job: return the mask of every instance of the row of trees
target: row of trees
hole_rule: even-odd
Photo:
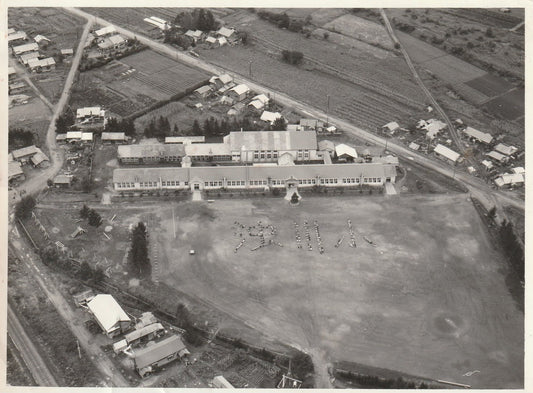
[[[134,121],[130,119],[126,119],[118,120],[114,117],[108,119],[105,129],[106,132],[124,132],[128,136],[134,136],[136,130],[135,129]]]
[[[144,135],[148,138],[163,138],[171,135],[171,126],[169,121],[167,117],[161,116],[158,119],[152,118],[144,130]],[[172,134],[176,135],[180,131],[176,123],[173,129]]]
[[[88,219],[88,224],[95,227],[99,227],[102,223],[103,221],[99,213],[84,204],[79,214],[80,214],[80,218],[84,219]]]
[[[31,131],[20,128],[9,128],[8,135],[8,146],[10,150],[31,145],[34,141],[34,135]]]
[[[525,272],[524,255],[524,251],[521,243],[515,233],[512,223],[504,220],[499,228],[499,232],[501,244],[511,266],[519,276],[520,280],[524,281]]]
[[[185,11],[178,14],[174,20],[174,24],[180,26],[184,29],[189,30],[195,30],[210,31],[218,29],[219,23],[215,19],[211,11],[209,10],[205,10],[202,8],[197,8],[190,12]]]
[[[264,10],[262,10],[256,13],[260,18],[268,21],[274,24],[278,27],[283,29],[287,29],[296,32],[310,33],[309,27],[305,27],[310,24],[312,19],[311,15],[309,15],[304,19],[299,19],[291,18],[285,13],[281,13],[271,12]]]
[[[15,208],[15,217],[22,220],[25,220],[30,218],[34,208],[36,205],[36,200],[30,195],[29,195],[22,198],[17,204]]]
[[[186,36],[177,28],[174,26],[164,32],[164,42],[178,46],[184,50],[187,50],[190,46],[194,47],[195,45],[194,40],[190,37]]]
[[[129,255],[129,263],[132,274],[139,278],[145,278],[151,276],[151,264],[148,255],[148,239],[146,226],[143,222],[139,222],[137,226],[133,230],[131,237],[131,247]]]
[[[65,256],[59,253],[57,249],[54,245],[48,245],[47,247],[43,247],[39,252],[40,258],[45,265],[61,269],[62,270],[73,273],[78,278],[84,281],[90,280],[96,283],[104,282],[105,278],[105,274],[101,267],[97,267],[93,268],[85,261],[78,267],[74,264]]]
[[[59,133],[65,133],[70,130],[71,127],[75,122],[76,115],[72,108],[68,107],[62,114],[60,114],[56,120],[56,132]]]

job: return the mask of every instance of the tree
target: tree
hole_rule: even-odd
[[[40,256],[42,261],[45,265],[49,265],[57,263],[59,259],[59,254],[56,248],[52,246],[48,246],[46,247],[40,251]]]
[[[53,187],[54,184],[52,179],[47,179],[47,186],[49,187]]]
[[[93,273],[93,272],[89,264],[86,261],[82,262],[82,263],[78,272],[78,276],[80,279],[85,281],[92,277]]]
[[[182,303],[177,304],[175,320],[176,319],[177,324],[184,329],[188,328],[190,324],[190,316],[189,311],[186,306]]]
[[[323,38],[326,40],[328,40],[329,36],[329,32],[328,31],[324,31],[323,34]]]
[[[282,53],[282,60],[289,64],[295,65],[299,65],[302,62],[303,58],[303,53],[298,51],[283,50]]]
[[[87,176],[83,178],[81,185],[82,190],[87,193],[91,192],[92,189],[94,184],[93,183],[92,178],[91,180],[90,176]]]
[[[133,230],[131,242],[131,248],[129,258],[130,266],[133,274],[140,278],[146,277],[151,274],[151,266],[148,254],[148,245],[146,227],[143,222],[139,222],[137,226]]]
[[[177,124],[174,124],[173,133],[173,135],[178,135],[179,133],[179,129]]]
[[[496,210],[497,212],[496,206],[493,206],[488,212],[488,216],[492,221],[496,216]]]
[[[296,192],[294,192],[291,198],[291,203],[293,204],[297,204],[299,200],[299,198]]]
[[[292,359],[292,370],[296,377],[302,380],[309,374],[314,373],[314,366],[311,358],[309,355],[302,352],[297,353]]]
[[[485,35],[490,38],[493,38],[494,36],[494,35],[493,31],[491,27],[488,27],[486,30]]]
[[[102,219],[100,215],[95,210],[91,209],[88,215],[88,221],[89,225],[96,227],[99,227],[102,223]]]
[[[198,120],[195,119],[193,123],[192,130],[193,135],[201,135],[202,133],[202,131],[199,124]]]
[[[89,216],[91,210],[88,206],[84,204],[81,210],[80,211],[80,218],[85,219],[87,219]]]
[[[284,118],[282,117],[278,117],[280,118],[275,119],[271,127],[273,131],[282,131],[286,130],[287,126],[287,124]]]
[[[95,283],[100,283],[104,281],[105,279],[105,274],[101,267],[97,267],[93,272],[92,278]]]
[[[20,219],[29,219],[33,210],[36,205],[36,202],[34,198],[30,195],[23,197],[17,204],[15,210],[15,216]]]
[[[289,16],[285,13],[282,13],[279,18],[278,24],[277,24],[279,28],[288,28],[290,24],[290,20]]]

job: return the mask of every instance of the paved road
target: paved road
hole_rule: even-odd
[[[22,356],[24,361],[31,373],[36,383],[40,386],[58,386],[57,382],[52,374],[49,370],[32,341],[26,333],[12,308],[8,302],[7,319],[7,331],[15,346]]]
[[[56,141],[55,122],[59,115],[63,112],[64,108],[68,101],[70,95],[70,91],[83,53],[83,47],[92,24],[92,22],[89,18],[82,34],[74,57],[72,61],[71,67],[66,79],[61,97],[53,110],[53,114],[47,132],[46,142],[50,153],[51,165],[42,171],[39,175],[32,178],[22,184],[18,189],[19,193],[23,191],[29,194],[37,194],[43,190],[47,185],[47,180],[54,177],[58,173],[62,166],[64,161],[64,155],[62,150],[56,146]],[[47,99],[41,96],[42,101],[49,106],[51,105]]]
[[[480,179],[463,172],[458,172],[452,167],[442,162],[433,160],[404,146],[393,143],[362,129],[357,127],[346,121],[336,117],[329,116],[330,122],[336,125],[341,129],[354,135],[363,140],[383,146],[387,145],[388,150],[405,159],[410,157],[418,163],[449,177],[454,178],[463,183],[474,194],[481,197],[481,201],[485,202],[494,201],[488,207],[496,205],[501,207],[501,203],[509,204],[521,210],[525,209],[524,201],[512,194],[504,191],[496,190],[489,184]],[[291,107],[307,116],[321,118],[326,118],[326,113],[294,99],[287,95],[260,85],[243,76],[218,66],[213,65],[159,42],[155,41],[144,36],[118,26],[114,25],[119,33],[127,37],[138,39],[141,43],[148,46],[158,52],[180,61],[214,74],[228,73],[234,77],[236,81],[246,83],[250,88],[259,93],[269,94],[282,104],[286,106]],[[108,25],[112,23],[75,8],[67,8],[68,11],[85,18],[92,18],[97,24]]]

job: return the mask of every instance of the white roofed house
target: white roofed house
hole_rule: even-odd
[[[119,51],[124,48],[126,44],[126,41],[121,35],[117,34],[105,38],[105,39],[98,43],[99,50],[103,53],[109,53]]]
[[[108,144],[117,143],[122,143],[126,142],[127,138],[124,132],[102,132],[101,139],[103,143],[110,143]]]
[[[19,56],[27,52],[36,51],[40,50],[38,44],[34,42],[35,43],[29,43],[13,47],[12,49],[13,53],[15,56]]]
[[[34,145],[31,145],[20,149],[14,150],[11,153],[11,157],[12,155],[13,159],[19,162],[23,165],[29,162],[30,158],[36,154],[41,151],[41,150]]]
[[[38,43],[39,45],[46,46],[52,41],[43,35],[37,35],[34,37],[34,41]]]
[[[203,33],[201,30],[197,30],[193,31],[194,30],[188,30],[185,34],[185,36],[192,38],[195,43],[199,42],[202,38],[203,37]]]
[[[481,163],[485,168],[488,171],[492,170],[494,168],[494,164],[489,160],[483,160]]]
[[[105,124],[105,116],[106,112],[99,106],[91,107],[78,108],[76,112],[76,120],[75,122],[76,126],[85,128],[98,127],[103,127]]]
[[[496,151],[492,151],[486,154],[486,156],[487,156],[501,164],[505,163],[507,162],[509,158],[507,156]]]
[[[219,37],[217,40],[220,46],[223,46],[228,44],[228,40],[224,37]]]
[[[75,53],[74,52],[72,48],[68,48],[64,49],[61,49],[60,53],[62,54],[60,55],[67,56],[71,56]]]
[[[224,27],[222,27],[217,31],[217,35],[221,38],[225,38],[229,43],[234,42],[239,39],[238,38],[238,37],[235,30],[233,29],[228,28]]]
[[[282,117],[281,113],[277,112],[263,111],[263,112],[260,117],[260,120],[273,124],[276,120],[282,118]]]
[[[423,128],[427,130],[426,137],[427,139],[432,140],[437,136],[440,131],[447,127],[447,124],[439,120],[435,119],[429,119],[429,120],[422,122],[424,123],[419,122],[419,127],[421,124],[421,128]]]
[[[227,95],[231,98],[235,100],[237,102],[239,102],[245,99],[250,91],[249,87],[245,84],[240,84],[228,90]]]
[[[96,37],[102,37],[115,33],[116,31],[115,27],[111,25],[104,27],[95,31],[94,33]]]
[[[33,72],[38,72],[49,71],[55,69],[56,63],[53,57],[49,57],[49,58],[42,59],[38,59],[38,58],[28,60],[27,67]]]
[[[12,162],[8,162],[8,181],[10,184],[18,180],[25,180],[25,175],[21,167],[21,163],[18,161],[10,161]]]
[[[440,158],[443,159],[448,162],[454,164],[459,160],[460,156],[460,154],[456,152],[441,144],[437,144],[437,145],[434,150],[435,155]]]
[[[472,139],[476,140],[485,144],[489,144],[492,143],[493,139],[492,135],[490,134],[479,131],[471,127],[467,126],[463,131],[466,135]]]
[[[36,51],[31,51],[33,52],[28,52],[23,54],[19,56],[19,60],[23,65],[27,66],[29,61],[34,59],[38,59],[40,57],[40,53]]]
[[[507,156],[510,156],[517,152],[518,150],[516,147],[512,146],[508,146],[502,143],[498,143],[494,148],[494,150],[498,152]]]
[[[390,122],[382,126],[382,130],[391,133],[393,133],[399,129],[400,127],[397,122]]]
[[[340,144],[335,146],[335,153],[339,161],[346,161],[353,162],[358,156],[356,149],[352,147],[345,144]]]
[[[35,167],[44,168],[48,166],[49,164],[49,160],[47,156],[40,150],[42,149],[37,148],[37,153],[30,158],[30,160],[31,164]]]
[[[222,74],[222,75],[210,77],[212,78],[208,81],[213,87],[214,89],[218,90],[224,87],[229,85],[233,82],[233,78],[230,75],[226,74]]]
[[[9,46],[15,46],[21,44],[26,41],[28,40],[27,34],[23,31],[14,31],[14,29],[9,29],[7,39]]]
[[[114,337],[130,329],[132,322],[130,318],[111,295],[107,294],[97,294],[92,300],[87,303],[87,307],[94,316],[96,321],[103,331],[108,337]]]
[[[81,138],[81,142],[88,143],[92,142],[93,140],[93,133],[91,132],[82,132]]]
[[[257,110],[261,110],[262,109],[268,104],[269,100],[269,98],[265,95],[263,93],[252,98],[252,101],[247,105],[251,106]]]
[[[71,143],[73,142],[77,142],[81,141],[82,137],[82,131],[68,131],[66,134],[66,141]]]
[[[208,97],[212,90],[210,85],[204,85],[194,90],[195,95],[199,98],[204,99]]]
[[[156,371],[161,367],[179,358],[181,359],[190,354],[186,347],[179,337],[175,335],[173,335],[163,340],[146,347],[135,351],[133,355],[134,359],[135,368],[141,377],[145,376]]]
[[[514,174],[502,174],[495,179],[494,182],[498,187],[509,186],[522,185],[524,182],[524,175],[522,174],[512,173]]]
[[[132,348],[137,345],[143,342],[149,341],[165,333],[165,330],[161,323],[153,323],[148,325],[138,328],[126,334],[123,339],[113,344],[113,348],[115,353],[117,353],[126,349],[129,347]]]

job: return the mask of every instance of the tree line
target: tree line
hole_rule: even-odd
[[[193,30],[210,31],[218,29],[219,25],[215,18],[210,10],[206,10],[202,8],[197,8],[190,12],[184,11],[180,13],[175,17],[174,24],[180,26],[186,30]]]
[[[143,222],[139,222],[132,232],[131,239],[131,248],[128,256],[130,269],[131,273],[138,278],[145,278],[150,277],[152,268],[148,254],[148,239],[146,226]]]
[[[8,135],[8,144],[9,150],[11,150],[31,145],[34,143],[34,135],[31,131],[20,128],[9,128]]]

